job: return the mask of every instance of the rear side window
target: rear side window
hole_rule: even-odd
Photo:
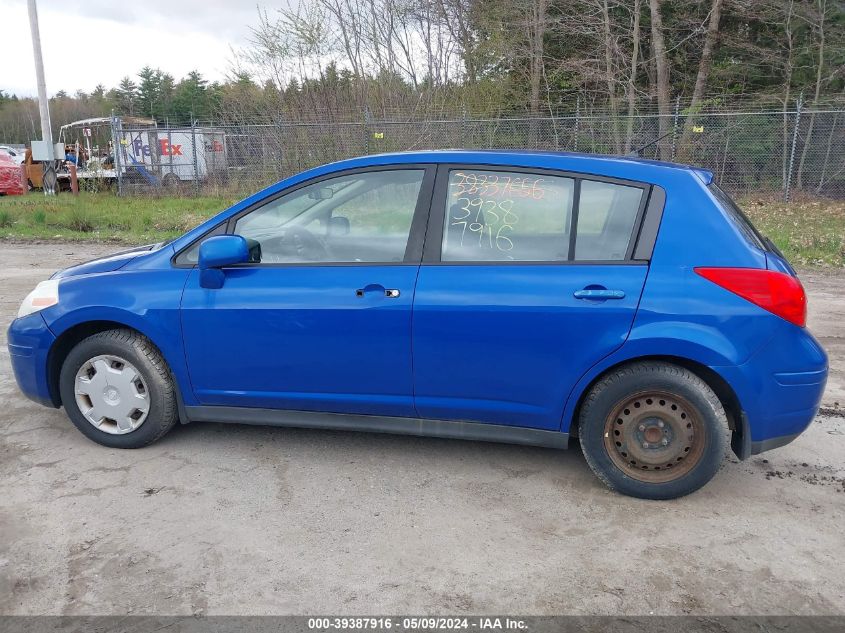
[[[625,260],[643,196],[643,189],[598,181],[582,180],[578,208],[578,221],[575,254],[575,260],[591,260],[608,261]]]
[[[745,214],[733,200],[720,188],[714,182],[707,186],[711,192],[739,230],[747,241],[752,245],[762,250],[768,250],[762,237]]]
[[[449,174],[440,261],[504,262],[610,261],[625,261],[630,251],[646,188],[552,174],[473,169],[453,169]]]
[[[571,178],[514,172],[471,170],[450,171],[441,256],[441,261],[563,261],[568,258],[570,230],[575,180]]]

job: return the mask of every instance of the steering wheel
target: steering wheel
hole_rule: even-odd
[[[290,226],[280,236],[262,240],[261,247],[262,255],[260,260],[264,263],[275,263],[324,261],[330,259],[328,249],[324,242],[307,229],[300,226]]]

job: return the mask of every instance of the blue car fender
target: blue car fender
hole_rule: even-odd
[[[575,417],[576,409],[587,390],[597,378],[613,367],[636,360],[658,357],[671,360],[688,361],[708,367],[728,382],[728,377],[720,371],[719,367],[734,367],[743,363],[755,350],[736,345],[736,341],[729,338],[719,328],[699,323],[675,322],[653,322],[634,326],[626,342],[619,348],[588,369],[577,382],[567,398],[562,417],[560,431],[569,433]],[[758,346],[766,343],[771,334],[758,341]]]
[[[190,270],[185,269],[122,271],[119,286],[107,282],[111,272],[64,279],[60,287],[60,303],[43,311],[43,315],[48,327],[58,340],[76,326],[92,322],[112,322],[119,326],[132,328],[150,339],[160,351],[169,367],[185,404],[191,405],[193,397],[183,349],[179,311],[182,292]],[[98,288],[107,288],[107,296]]]

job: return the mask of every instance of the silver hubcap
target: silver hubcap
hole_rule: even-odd
[[[76,375],[75,382],[76,403],[85,418],[95,427],[104,432],[117,435],[129,433],[137,429],[146,420],[150,406],[150,402],[147,387],[138,370],[124,359],[111,355],[101,355],[90,359],[81,366]]]

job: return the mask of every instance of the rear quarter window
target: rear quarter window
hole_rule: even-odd
[[[578,208],[578,219],[575,254],[575,260],[617,261],[626,259],[644,192],[642,188],[597,181],[582,180]]]
[[[720,188],[715,183],[711,183],[708,187],[711,192],[737,228],[749,244],[761,250],[767,250],[764,239],[754,226],[750,220],[729,195]]]

